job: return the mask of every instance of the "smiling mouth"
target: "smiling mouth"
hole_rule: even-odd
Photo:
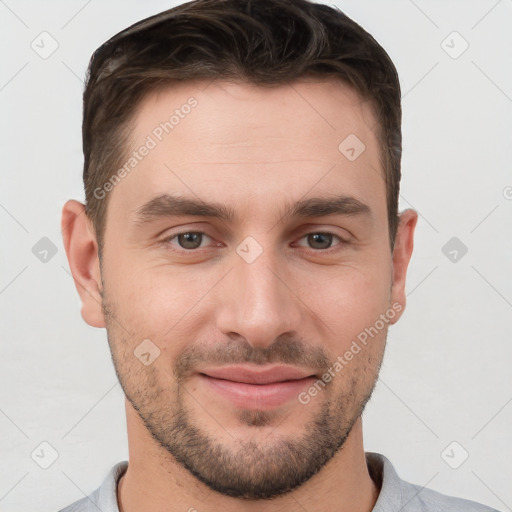
[[[281,406],[297,398],[298,394],[317,379],[316,374],[301,369],[283,365],[264,368],[256,368],[245,366],[230,366],[203,370],[198,375],[202,382],[217,394],[230,402],[237,408],[255,410],[269,409]]]

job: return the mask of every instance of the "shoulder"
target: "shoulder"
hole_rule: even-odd
[[[434,490],[407,482],[399,477],[394,467],[386,457],[378,453],[372,452],[366,452],[367,465],[370,475],[380,488],[378,499],[372,512],[394,512],[398,510],[402,512],[498,512],[497,510],[473,501],[443,494]]]
[[[97,510],[97,496],[96,496],[98,489],[91,494],[83,498],[58,511],[60,512],[92,512],[93,510]],[[110,509],[108,512],[111,512]]]
[[[122,461],[112,467],[102,482],[101,486],[89,495],[58,511],[61,512],[96,512],[100,510],[103,512],[118,512],[117,499],[117,484],[119,479],[124,473],[128,466],[128,461]]]
[[[498,512],[497,510],[477,502],[457,497],[446,495],[428,488],[402,481],[402,497],[404,504],[403,512],[448,512]]]

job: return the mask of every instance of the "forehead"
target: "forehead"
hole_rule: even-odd
[[[285,202],[307,195],[309,190],[315,194],[339,192],[385,205],[385,181],[380,159],[380,147],[374,131],[377,127],[372,105],[351,88],[338,80],[303,80],[271,87],[238,82],[218,81],[198,81],[169,86],[150,93],[139,104],[131,122],[131,146],[127,154],[126,163],[130,159],[134,165],[126,167],[126,177],[115,188],[111,200],[118,207],[132,211],[161,193],[175,193],[223,202],[228,201],[235,207],[246,208],[254,213],[258,207],[268,211],[281,197]],[[136,163],[132,152],[139,152]]]
[[[191,125],[202,141],[226,144],[232,143],[239,144],[243,139],[255,147],[259,141],[267,141],[269,137],[280,137],[293,145],[293,139],[305,136],[325,141],[323,149],[327,150],[326,157],[330,154],[338,155],[338,145],[333,146],[333,140],[355,132],[366,143],[372,143],[376,122],[371,102],[362,98],[355,90],[340,80],[323,80],[304,79],[292,83],[275,85],[259,85],[243,82],[213,81],[197,81],[163,87],[146,95],[139,104],[133,117],[134,141],[142,142],[142,138],[151,133],[161,142],[160,137],[172,133],[176,140]],[[273,147],[273,153],[279,153],[279,147]],[[305,146],[305,151],[310,152],[311,148]],[[160,133],[159,126],[164,132]]]

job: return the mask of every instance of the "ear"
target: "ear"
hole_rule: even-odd
[[[101,276],[98,252],[98,245],[92,223],[86,213],[84,204],[74,200],[70,200],[65,203],[62,212],[61,227],[64,245],[73,278],[82,303],[81,313],[85,322],[94,327],[105,327],[105,323],[102,308],[102,295]]]
[[[407,269],[412,255],[413,247],[414,230],[418,219],[418,215],[416,211],[412,209],[407,209],[401,213],[399,225],[397,231],[393,253],[392,264],[393,275],[392,279],[391,300],[391,304],[399,303],[402,307],[399,314],[395,316],[391,322],[393,325],[399,319],[406,305],[406,298],[405,289]]]

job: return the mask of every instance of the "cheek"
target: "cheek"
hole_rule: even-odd
[[[215,329],[214,321],[218,308],[222,307],[223,299],[217,295],[219,280],[226,271],[226,267],[219,265],[197,269],[192,265],[149,264],[141,261],[129,261],[127,250],[124,257],[116,259],[106,270],[106,281],[110,297],[116,302],[122,322],[132,334],[134,345],[140,339],[150,339],[170,358],[182,351],[186,344],[200,337],[207,343],[208,337],[206,330]],[[303,332],[310,332],[311,326],[316,325],[316,337],[321,337],[326,349],[336,355],[343,353],[360,332],[372,325],[389,306],[391,277],[385,259],[380,251],[380,258],[370,257],[371,261],[361,261],[354,258],[353,262],[335,266],[288,266],[286,280],[297,297],[304,314]],[[318,316],[324,322],[324,326],[318,322]]]
[[[304,301],[327,325],[331,329],[329,336],[344,344],[355,338],[364,329],[374,324],[389,307],[391,282],[391,276],[384,273],[384,266],[371,265],[366,267],[347,266],[335,268],[326,273],[310,277],[303,282],[301,292]]]
[[[120,313],[133,337],[152,340],[165,355],[173,357],[183,349],[185,345],[198,336],[198,328],[206,322],[203,316],[204,305],[208,302],[205,298],[218,280],[215,275],[204,272],[195,271],[190,267],[181,269],[165,266],[139,269],[126,280],[118,281],[115,292]]]

